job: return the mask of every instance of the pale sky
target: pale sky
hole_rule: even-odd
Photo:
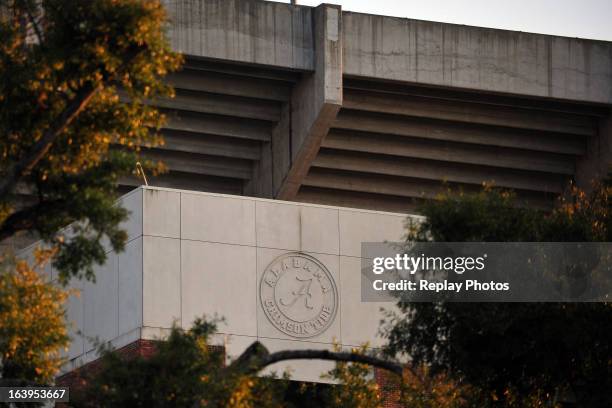
[[[316,6],[323,2],[342,5],[344,10],[409,18],[504,29],[612,41],[612,0],[297,0],[298,4]],[[276,0],[289,4],[289,0]]]

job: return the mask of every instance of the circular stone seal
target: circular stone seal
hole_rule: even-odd
[[[276,328],[287,335],[298,338],[308,338],[321,334],[330,326],[334,319],[336,314],[338,299],[337,289],[332,276],[325,266],[318,260],[308,255],[296,252],[282,255],[271,262],[265,270],[260,282],[260,301],[266,316]]]

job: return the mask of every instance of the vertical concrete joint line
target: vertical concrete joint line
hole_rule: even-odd
[[[302,252],[303,248],[302,240],[303,230],[303,220],[302,213],[303,207],[299,207],[299,213],[298,211],[299,221],[299,251]]]
[[[341,283],[342,279],[341,272],[342,274],[341,267],[341,250],[340,219],[339,214],[340,216],[340,210],[336,209],[337,214],[338,244],[338,280],[337,284],[338,290],[338,298],[337,313],[339,321],[339,343],[343,345],[342,338],[342,305],[341,298],[342,288]]]
[[[144,327],[144,289],[144,257],[145,243],[144,234],[145,200],[145,193],[146,189],[143,187],[141,187],[141,223],[140,227],[141,249],[141,263],[140,267],[141,283],[141,297],[140,301],[141,313],[141,327]],[[142,331],[141,329],[140,337],[142,338]]]
[[[181,328],[183,328],[183,312],[182,305],[183,307],[182,294],[182,197],[183,193],[181,192],[179,195],[179,315],[179,323]]]

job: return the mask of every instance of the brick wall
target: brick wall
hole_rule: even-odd
[[[82,366],[72,371],[62,375],[56,378],[56,382],[57,386],[68,387],[72,388],[77,387],[82,383],[84,377],[96,372],[100,369],[101,360],[97,359]],[[121,356],[128,359],[136,357],[146,357],[151,356],[156,350],[155,341],[151,340],[144,340],[140,339],[114,351]]]
[[[394,374],[382,369],[374,368],[374,376],[377,383],[380,387],[384,399],[383,408],[403,408],[399,401],[400,393],[400,384]]]
[[[56,386],[63,387],[69,387],[71,395],[75,391],[77,391],[85,385],[85,378],[99,371],[101,366],[101,360],[97,359],[82,366],[72,371],[62,375],[56,378]],[[138,357],[148,357],[155,353],[156,347],[156,341],[140,339],[114,351],[126,359]],[[59,403],[55,406],[60,408],[69,407],[66,404]]]

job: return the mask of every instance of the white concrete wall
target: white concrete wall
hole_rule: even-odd
[[[97,343],[111,342],[114,347],[122,347],[140,338],[143,319],[143,200],[142,190],[136,190],[124,196],[117,202],[130,212],[130,217],[122,226],[128,234],[125,250],[117,255],[106,242],[107,260],[105,264],[95,268],[96,278],[95,282],[73,279],[69,287],[74,290],[67,303],[67,317],[70,327],[69,331],[72,341],[65,355],[69,362],[63,367],[63,371],[69,371],[97,358]],[[56,279],[56,272],[53,271],[52,277]]]
[[[130,212],[129,219],[121,225],[128,235],[125,250],[118,254],[113,251],[107,241],[102,241],[106,249],[107,260],[105,264],[94,268],[96,277],[95,282],[73,279],[67,287],[72,291],[66,303],[66,312],[71,340],[71,344],[63,355],[69,362],[63,367],[62,372],[69,371],[97,358],[96,347],[98,343],[110,342],[115,347],[121,347],[141,338],[143,318],[143,194],[141,189],[130,192],[119,200],[116,205],[121,205]],[[19,252],[18,256],[29,261],[33,261],[33,251],[42,243],[36,242]],[[57,271],[48,263],[40,272],[50,280],[57,281]],[[71,235],[70,226],[59,232],[69,239]],[[146,228],[151,228],[150,220]]]
[[[66,356],[71,360],[64,370],[69,370],[97,358],[93,338],[121,347],[139,338],[154,339],[163,337],[174,322],[188,329],[196,317],[217,315],[226,318],[213,342],[227,345],[229,358],[235,357],[254,341],[259,340],[272,350],[295,348],[329,348],[335,342],[347,347],[369,342],[374,348],[382,343],[378,333],[381,306],[391,308],[391,304],[361,303],[360,262],[361,241],[397,241],[403,237],[405,216],[397,214],[158,188],[141,188],[126,195],[120,201],[132,214],[126,225],[129,237],[125,252],[117,254],[109,250],[107,263],[96,270],[96,283],[75,281],[73,286],[81,291],[80,297],[71,297],[67,307],[68,316],[73,324],[73,342]],[[261,279],[267,267],[274,259],[290,252],[306,254],[323,264],[334,281],[337,293],[335,318],[324,331],[308,338],[295,338],[276,328],[267,317],[260,298]],[[318,381],[321,373],[332,367],[330,363],[300,361],[299,364],[279,364],[270,368],[278,372],[290,366],[296,379]]]

